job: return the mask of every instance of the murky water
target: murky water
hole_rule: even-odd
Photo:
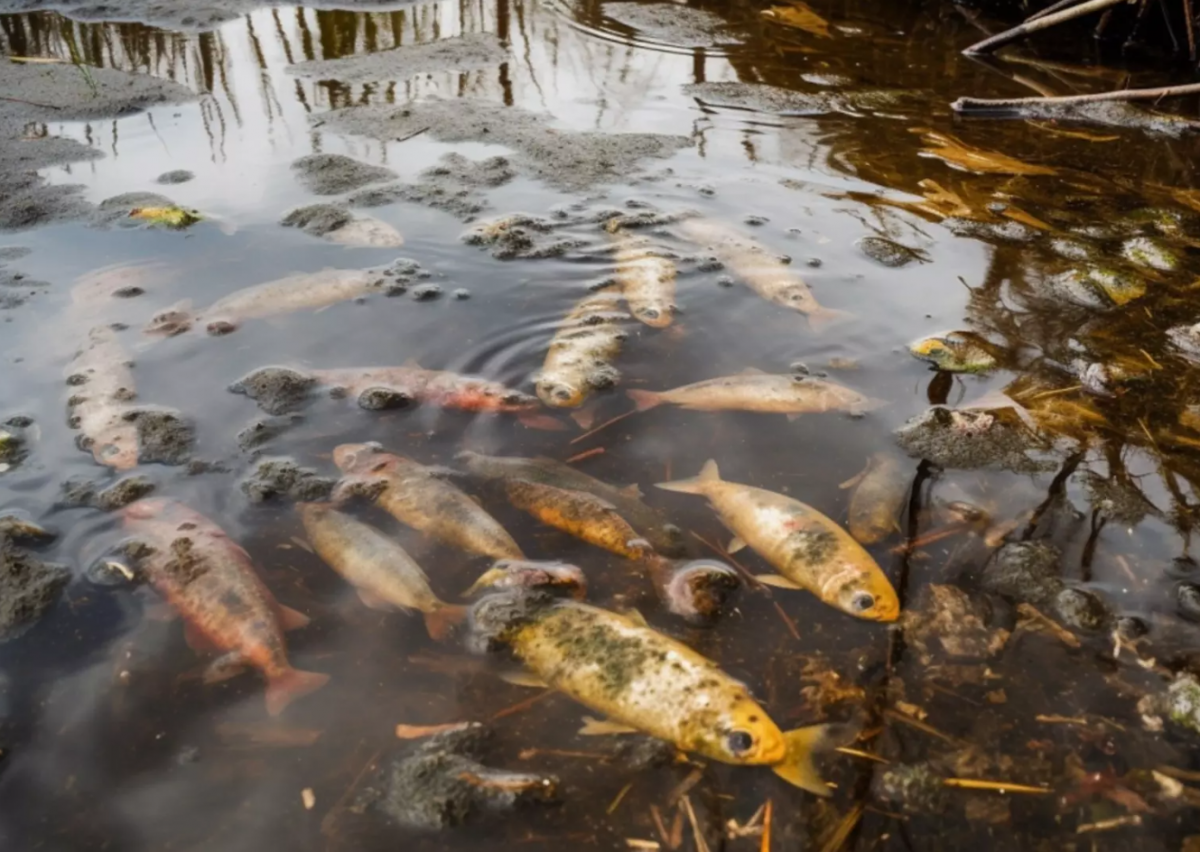
[[[157,192],[210,218],[184,231],[66,223],[0,236],[0,245],[32,250],[9,266],[50,285],[1,315],[0,415],[32,417],[27,458],[0,476],[0,509],[20,508],[61,534],[44,557],[70,565],[74,579],[44,621],[0,647],[0,835],[9,849],[412,849],[627,848],[765,848],[756,811],[771,801],[770,849],[1175,848],[1200,831],[1187,774],[1200,769],[1195,730],[1148,731],[1138,700],[1193,663],[1197,632],[1176,610],[1196,508],[1195,370],[1165,332],[1193,322],[1199,207],[1187,141],[1067,123],[954,123],[947,105],[954,97],[1078,92],[1120,82],[1111,70],[1069,65],[1070,57],[984,66],[959,56],[981,27],[946,4],[813,3],[820,24],[786,27],[748,4],[710,4],[721,25],[588,2],[421,3],[379,12],[261,9],[205,33],[174,33],[138,23],[77,22],[50,12],[0,16],[6,51],[170,78],[201,97],[117,119],[31,128],[94,145],[105,157],[45,171],[53,184],[80,184],[91,203],[130,192]],[[592,601],[640,611],[744,680],[782,727],[856,718],[866,727],[857,745],[898,766],[929,762],[939,776],[1046,786],[1047,795],[949,789],[925,798],[881,781],[891,767],[839,753],[824,761],[835,795],[819,801],[759,769],[693,763],[632,770],[605,741],[580,737],[581,706],[498,680],[479,659],[429,640],[418,618],[369,610],[302,543],[303,531],[286,498],[252,503],[240,485],[262,455],[287,456],[330,477],[335,444],[373,440],[428,464],[453,465],[457,450],[570,459],[609,483],[635,483],[680,526],[715,544],[728,535],[702,500],[650,488],[717,459],[726,478],[786,493],[844,521],[853,477],[873,452],[897,450],[893,431],[934,404],[968,405],[1004,388],[1028,405],[1046,441],[1034,453],[1045,470],[959,469],[906,458],[915,488],[895,533],[869,548],[917,617],[899,629],[851,619],[799,591],[748,589],[714,629],[689,628],[665,611],[632,565],[489,503],[530,557],[572,560],[588,572]],[[822,305],[854,316],[818,334],[800,315],[759,298],[669,222],[637,231],[679,259],[678,316],[668,329],[634,325],[616,363],[623,378],[586,409],[597,425],[632,408],[624,389],[663,389],[751,368],[782,374],[801,364],[888,404],[863,416],[714,413],[659,407],[590,434],[563,416],[564,431],[530,430],[512,418],[439,410],[363,411],[348,400],[317,398],[260,449],[239,449],[237,434],[265,415],[228,385],[265,364],[305,369],[405,364],[479,374],[529,392],[557,321],[614,268],[602,210],[709,216],[741,229],[801,272]],[[332,684],[270,720],[255,674],[207,686],[176,622],[157,619],[151,592],[88,583],[84,569],[123,533],[111,514],[60,505],[62,482],[119,478],[76,447],[62,375],[92,326],[111,323],[131,355],[139,401],[180,410],[195,426],[197,467],[146,464],[136,472],[216,521],[248,551],[275,596],[313,619],[288,642],[296,667],[333,674]],[[487,764],[559,777],[560,799],[440,832],[409,830],[352,806],[373,771],[398,747],[394,727],[467,720],[493,727]],[[545,114],[561,132],[679,136],[660,156],[634,157],[599,176],[540,169],[536,148],[459,140],[439,126],[355,136],[322,114],[434,99],[482,101]],[[445,293],[432,301],[382,295],[245,323],[231,336],[150,337],[140,330],[155,313],[187,299],[201,308],[236,290],[302,271],[382,268],[411,257]],[[314,196],[291,163],[311,153],[342,154],[390,169],[415,191],[366,212],[403,233],[403,248],[346,248],[278,223],[294,207],[344,198]],[[1062,550],[1062,579],[1099,597],[1109,615],[1095,630],[1060,630],[1052,607],[1041,617],[983,589],[987,555],[1004,541],[1046,540]],[[442,58],[393,76],[288,73],[292,64],[370,54],[489,33],[507,49],[467,70]],[[951,584],[991,612],[988,630],[1014,629],[996,653],[945,653],[927,627],[931,585]],[[516,212],[548,217],[571,246],[556,257],[501,259],[459,237],[480,221]],[[911,340],[953,328],[985,334],[1004,355],[987,375],[937,373],[905,351]],[[367,516],[398,538],[450,600],[473,582],[484,562],[427,540],[378,513]],[[510,158],[512,179],[450,186],[478,211],[428,204],[429,170],[449,155]],[[1086,266],[1128,276],[1145,286],[1130,302],[1094,283],[1063,286],[1061,274]],[[87,297],[87,274],[126,268],[136,299]],[[1121,254],[1137,235],[1177,257],[1167,270],[1146,269]],[[1139,648],[1114,654],[1113,627],[1130,615],[1150,629]],[[966,529],[936,507],[957,500],[981,508],[987,520]],[[867,256],[865,237],[905,246],[899,266]],[[716,84],[741,82],[780,87],[769,98]],[[1089,364],[1108,365],[1106,396],[1087,377]],[[155,178],[180,168],[196,177],[165,187]],[[766,565],[746,551],[736,557],[758,574]]]

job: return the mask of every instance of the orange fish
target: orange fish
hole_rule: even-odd
[[[122,511],[124,526],[146,550],[139,554],[139,567],[158,592],[183,617],[188,644],[198,650],[215,650],[222,653],[207,670],[205,680],[212,683],[230,677],[249,665],[260,670],[267,680],[266,707],[271,716],[278,715],[290,702],[325,685],[330,676],[294,669],[288,661],[283,630],[306,626],[308,617],[279,603],[259,579],[248,554],[209,519],[174,500],[150,497],[133,503]]]

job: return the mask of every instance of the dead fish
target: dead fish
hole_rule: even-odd
[[[722,480],[715,461],[709,460],[696,478],[657,484],[662,489],[706,496],[735,537],[727,549],[731,554],[748,545],[778,570],[782,576],[759,577],[764,582],[782,587],[806,589],[828,604],[859,618],[888,622],[896,620],[900,611],[899,600],[894,589],[874,559],[841,527],[816,509],[782,494]]]
[[[877,453],[870,458],[864,471],[849,481],[842,484],[843,488],[854,487],[849,506],[848,526],[851,533],[861,544],[875,544],[898,530],[897,524],[912,478],[911,471],[906,469],[896,457],[888,453]]]
[[[337,504],[356,494],[368,495],[399,521],[440,541],[463,550],[497,559],[526,559],[521,549],[502,526],[460,489],[436,475],[434,470],[404,457],[385,452],[375,444],[343,444],[334,449],[333,460],[345,475],[334,490],[332,501]]]
[[[526,560],[499,560],[474,583],[463,595],[469,596],[484,590],[531,589],[564,594],[569,597],[582,600],[586,596],[587,586],[586,576],[578,566],[558,561]]]
[[[118,341],[116,332],[108,326],[98,326],[89,331],[87,347],[80,351],[68,367],[66,382],[75,389],[68,403],[71,422],[79,429],[97,462],[119,470],[127,470],[137,466],[139,457],[138,430],[131,416],[134,410],[131,404],[136,396],[130,358]]]
[[[818,330],[832,323],[850,318],[851,314],[822,307],[799,274],[781,261],[759,242],[736,229],[711,219],[687,218],[678,225],[688,240],[706,246],[732,273],[740,278],[762,298],[806,315],[811,328]]]
[[[300,273],[238,291],[224,297],[205,309],[194,311],[188,299],[156,315],[144,329],[146,333],[172,336],[188,331],[196,322],[205,322],[208,334],[219,335],[231,333],[247,320],[322,308],[380,291],[384,281],[378,273],[368,270],[327,270],[314,273]]]
[[[620,306],[619,293],[611,288],[594,292],[577,303],[561,324],[551,342],[541,370],[535,382],[537,394],[546,404],[555,407],[579,407],[596,390],[611,388],[619,378],[619,372],[611,365],[628,334],[622,325],[631,318]]]
[[[297,505],[309,541],[320,557],[357,589],[360,598],[367,607],[382,610],[417,610],[423,613],[430,637],[440,641],[447,637],[455,625],[465,620],[465,608],[443,602],[431,589],[426,574],[400,545],[377,530],[338,511],[326,503],[301,503]]]
[[[660,328],[671,325],[675,309],[675,282],[677,271],[675,263],[668,258],[655,254],[648,241],[619,230],[611,234],[616,242],[616,278],[629,311],[636,319],[647,325]]]
[[[618,487],[595,478],[557,460],[541,457],[532,458],[488,456],[470,451],[461,451],[455,457],[474,476],[494,480],[520,479],[591,494],[613,505],[621,516],[659,553],[668,556],[682,556],[686,550],[684,534],[679,527],[667,521],[663,514],[645,503],[638,485]]]
[[[634,402],[639,411],[648,410],[667,402],[691,410],[715,411],[732,410],[786,414],[790,420],[804,413],[839,411],[860,414],[878,407],[883,404],[835,382],[807,376],[770,374],[751,369],[736,375],[710,379],[666,391],[628,390],[627,394]]]
[[[474,412],[515,413],[519,420],[532,428],[560,430],[566,427],[557,420],[540,412],[541,404],[536,397],[483,378],[447,371],[424,369],[413,361],[403,366],[352,368],[313,371],[309,374],[321,385],[337,389],[361,401],[364,394],[377,388],[395,391],[400,397],[423,405],[431,405],[441,408]]]
[[[533,598],[518,592],[486,596],[472,608],[472,622],[478,637],[507,646],[536,678],[589,708],[606,715],[609,721],[590,727],[595,732],[639,732],[673,743],[676,747],[726,764],[767,766],[790,783],[823,797],[831,794],[810,760],[815,750],[829,745],[837,726],[823,725],[783,732],[751,697],[745,686],[691,648],[651,628],[640,620],[574,601]]]
[[[279,603],[258,578],[248,554],[208,518],[171,499],[148,497],[122,509],[124,525],[137,541],[149,547],[139,557],[139,568],[154,587],[183,618],[189,645],[198,650],[212,649],[223,653],[209,668],[205,678],[210,682],[227,678],[249,665],[259,669],[267,680],[266,703],[269,714],[277,715],[292,701],[324,686],[330,676],[297,670],[289,664],[283,630],[306,626],[308,617]]]
[[[527,512],[538,520],[584,541],[630,559],[638,559],[653,553],[650,543],[640,536],[612,504],[591,494],[518,479],[511,479],[504,482],[505,495],[513,506]]]

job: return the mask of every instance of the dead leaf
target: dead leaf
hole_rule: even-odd
[[[951,136],[942,134],[925,128],[911,128],[909,132],[920,133],[925,147],[923,153],[970,172],[985,174],[1031,175],[1052,175],[1056,173],[1054,169],[1027,163],[998,152],[990,151],[970,146]]]
[[[786,6],[774,6],[762,12],[763,17],[789,27],[800,29],[816,36],[826,38],[830,38],[829,23],[804,3],[797,2]]]

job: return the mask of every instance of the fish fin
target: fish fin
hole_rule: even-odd
[[[656,407],[663,403],[664,399],[660,393],[652,391],[635,389],[630,389],[626,391],[627,397],[634,402],[636,411],[645,411]]]
[[[629,608],[622,613],[625,617],[638,626],[647,627],[649,626],[645,617],[637,608]]]
[[[303,671],[289,667],[280,675],[269,680],[265,697],[267,711],[272,716],[277,716],[293,701],[323,687],[331,679],[328,674]]]
[[[711,459],[706,462],[697,476],[692,478],[663,483],[657,483],[656,487],[666,490],[684,493],[699,494],[703,493],[705,483],[721,481],[718,467],[716,461]]]
[[[622,496],[633,499],[637,499],[644,496],[639,486],[635,483],[623,487],[617,490]]]
[[[755,575],[756,580],[765,585],[792,590],[803,590],[803,587],[797,584],[793,581],[781,575],[774,574]]]
[[[748,367],[738,372],[738,375],[766,375],[765,371],[755,367]]]
[[[362,603],[370,609],[385,612],[393,612],[399,608],[388,601],[370,590],[361,588],[357,588],[356,593]]]
[[[791,784],[819,796],[826,797],[831,795],[832,791],[828,784],[822,779],[812,761],[813,754],[829,747],[829,735],[832,729],[840,727],[835,725],[817,725],[788,731],[783,734],[788,749],[782,762],[771,767],[773,772]]]
[[[807,317],[810,328],[815,332],[820,332],[831,326],[854,319],[854,315],[848,312],[821,307],[809,313]]]
[[[183,626],[185,640],[190,648],[194,651],[201,653],[222,650],[222,648],[212,640],[196,626],[190,622],[185,621]]]
[[[735,535],[730,541],[727,547],[727,551],[729,554],[733,554],[747,547],[747,543],[739,536]]]
[[[595,736],[640,733],[638,729],[621,723],[608,720],[601,720],[588,716],[583,716],[583,725],[577,733],[582,736]]]
[[[845,490],[857,486],[867,475],[875,465],[874,457],[869,456],[862,470],[852,477],[839,484],[839,489]]]
[[[576,410],[569,415],[572,420],[581,428],[585,430],[590,429],[595,422],[596,416],[596,408],[594,404],[588,404],[583,407]]]
[[[209,219],[217,225],[219,231],[226,236],[232,236],[236,235],[239,229],[237,224],[228,220],[216,218],[218,219]]]
[[[550,415],[537,412],[522,412],[517,415],[517,420],[527,428],[542,431],[566,431],[568,427],[561,421]]]
[[[302,628],[308,625],[312,619],[302,613],[281,603],[277,603],[277,612],[280,626],[285,632]]]
[[[447,604],[425,613],[424,618],[427,630],[431,638],[437,641],[445,641],[459,625],[465,622],[467,615],[467,607]]]
[[[232,678],[242,673],[248,667],[248,662],[241,651],[234,651],[216,658],[203,670],[202,677],[204,683],[211,684],[219,683]]]
[[[499,673],[500,679],[510,684],[518,686],[533,688],[549,688],[549,685],[543,680],[532,673],[525,670],[519,670],[506,671]]]
[[[494,566],[482,574],[463,594],[463,597],[469,597],[490,586],[503,576],[503,570]]]

